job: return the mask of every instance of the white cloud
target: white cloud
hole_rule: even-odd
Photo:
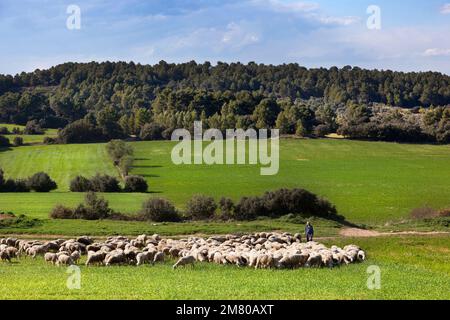
[[[260,36],[255,32],[247,29],[243,24],[239,24],[232,22],[227,26],[226,30],[223,34],[221,42],[226,45],[230,45],[235,48],[240,48],[252,44],[259,42]]]
[[[435,48],[431,48],[426,50],[425,51],[423,54],[424,56],[431,57],[446,56],[450,56],[450,49],[443,49]]]
[[[448,4],[445,4],[441,7],[440,12],[442,14],[450,14],[450,3],[446,3]]]

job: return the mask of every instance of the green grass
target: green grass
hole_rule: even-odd
[[[0,152],[0,167],[2,167],[7,177],[20,178],[25,178],[37,172],[42,171],[46,172],[58,183],[59,191],[69,191],[69,186],[70,180],[78,174],[82,174],[88,177],[95,175],[97,173],[108,173],[117,176],[118,174],[112,163],[109,159],[104,145],[94,144],[88,144],[86,145],[52,145],[26,146],[14,148],[9,151]],[[27,201],[33,202],[32,198],[38,196],[36,200],[42,196],[31,194]],[[70,198],[66,193],[64,196]],[[55,194],[55,199],[59,196]],[[21,196],[27,197],[26,194]]]
[[[238,165],[232,166],[175,166],[171,161],[170,155],[173,142],[134,142],[136,160],[132,173],[145,176],[153,193],[149,195],[135,194],[115,194],[106,196],[114,209],[132,213],[140,208],[142,200],[148,196],[162,196],[170,199],[181,209],[193,194],[202,193],[216,197],[229,196],[235,200],[244,195],[256,195],[268,190],[283,187],[304,187],[330,200],[347,219],[355,223],[376,224],[405,218],[413,208],[428,205],[437,208],[450,207],[450,146],[419,145],[320,139],[316,140],[281,140],[280,170],[277,176],[260,176],[259,166]],[[10,177],[24,177],[41,170],[48,172],[58,183],[59,190],[50,194],[1,194],[0,199],[1,210],[43,218],[47,217],[50,210],[56,203],[76,204],[81,199],[81,195],[67,193],[69,179],[78,174],[90,176],[97,172],[117,174],[106,154],[104,144],[83,145],[32,146],[16,148],[0,152],[0,165]]]
[[[172,270],[169,263],[154,266],[90,267],[81,266],[81,290],[69,290],[66,286],[67,278],[66,269],[44,264],[42,257],[35,260],[25,258],[13,264],[1,263],[0,276],[2,283],[0,290],[0,299],[227,299],[409,299],[450,299],[450,257],[449,253],[450,237],[393,237],[388,238],[354,239],[326,241],[328,245],[336,243],[340,245],[356,243],[362,246],[368,253],[368,260],[364,263],[332,269],[262,270],[207,264],[198,264],[193,268]],[[366,285],[368,276],[367,269],[371,265],[378,265],[381,271],[381,290],[369,290]]]
[[[57,135],[57,129],[45,129],[45,133],[42,135],[19,135],[9,134],[5,135],[10,141],[12,143],[15,137],[22,137],[25,144],[35,144],[42,143],[45,137],[56,137]],[[26,127],[25,126],[10,124],[0,124],[0,127],[5,127],[11,132],[14,128],[18,128],[22,130]]]

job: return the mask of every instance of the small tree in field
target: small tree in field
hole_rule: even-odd
[[[217,208],[217,205],[212,197],[201,195],[194,195],[188,202],[186,208],[186,212],[189,217],[195,220],[209,219],[213,217]]]
[[[108,143],[106,148],[107,148],[108,153],[111,158],[116,166],[120,165],[120,160],[125,157],[128,156],[132,157],[133,153],[133,149],[130,145],[125,142],[121,140],[113,140]]]
[[[55,181],[52,180],[49,176],[49,175],[43,172],[39,172],[28,178],[27,182],[27,186],[32,190],[36,191],[37,192],[49,192],[53,190],[57,189],[57,185]]]
[[[144,193],[148,191],[148,185],[146,181],[143,177],[139,176],[127,176],[125,179],[125,184],[124,191],[127,192],[137,192]]]
[[[15,137],[13,140],[13,145],[17,147],[20,146],[21,146],[25,143],[24,142],[22,137]]]
[[[141,211],[141,215],[145,220],[149,220],[157,222],[177,222],[181,220],[176,209],[172,203],[165,199],[161,198],[151,198],[143,203],[143,206]]]

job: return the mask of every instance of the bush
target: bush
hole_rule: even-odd
[[[53,190],[57,189],[57,185],[55,181],[51,180],[51,178],[47,174],[43,172],[39,172],[28,178],[27,183],[28,188],[37,192],[49,192]]]
[[[234,218],[237,220],[253,220],[260,216],[267,216],[267,211],[265,205],[264,207],[264,202],[261,198],[257,197],[242,197],[236,206],[235,211]]]
[[[96,192],[120,192],[121,190],[118,179],[114,177],[107,175],[102,175],[98,174],[92,178],[91,181],[92,186],[92,190]]]
[[[96,127],[87,120],[86,119],[82,119],[73,122],[69,124],[62,130],[58,132],[58,141],[63,144],[76,143],[81,143],[102,142],[108,140],[103,134],[102,130]]]
[[[220,213],[220,217],[225,220],[232,219],[234,215],[235,206],[232,200],[229,198],[222,197],[219,202]]]
[[[79,219],[90,220],[97,220],[104,219],[108,218],[112,211],[109,207],[109,203],[102,197],[98,198],[96,193],[92,192],[88,192],[85,196],[85,205],[81,204],[75,209],[74,214],[75,218]]]
[[[82,176],[78,176],[71,180],[70,185],[70,191],[73,192],[84,192],[93,191],[93,187],[91,181],[88,179]]]
[[[139,135],[140,139],[145,141],[158,140],[162,140],[163,138],[163,134],[164,128],[158,124],[154,123],[146,123],[142,128]]]
[[[19,129],[21,128],[15,127],[12,129],[12,134],[21,135],[23,134],[23,131],[21,130]]]
[[[17,179],[19,180],[8,179],[1,188],[1,192],[10,192],[10,193],[14,192],[18,193],[29,192],[31,188],[29,188],[26,180]]]
[[[2,169],[0,167],[0,192],[29,192],[30,190],[27,185],[26,181],[18,179],[18,180],[9,179],[5,180],[4,173]]]
[[[127,176],[125,179],[125,184],[124,191],[127,192],[137,192],[144,193],[148,191],[148,185],[146,181],[143,177],[139,176]]]
[[[142,208],[141,213],[142,219],[149,220],[157,222],[177,222],[181,220],[179,215],[173,204],[167,200],[162,198],[150,198],[144,202]]]
[[[133,155],[134,151],[131,145],[121,140],[112,140],[107,144],[106,148],[108,153],[110,157],[113,161],[116,166],[120,164],[120,160],[124,158],[125,157],[129,156],[131,157]]]
[[[9,131],[7,127],[0,127],[0,135],[5,135],[9,134]]]
[[[10,145],[10,140],[8,138],[1,135],[0,136],[0,147],[9,147]]]
[[[61,205],[56,205],[58,206],[54,207],[50,213],[50,218],[55,219],[75,219],[74,212],[72,209],[65,207]]]
[[[28,121],[24,130],[24,134],[29,135],[39,135],[44,134],[44,131],[36,120],[31,120],[33,121]]]
[[[46,136],[45,138],[44,136],[43,142],[44,144],[49,145],[53,145],[58,143],[58,140],[57,139]]]
[[[315,136],[320,137],[324,137],[329,134],[332,133],[331,127],[329,125],[321,124],[314,128],[314,132]]]
[[[188,202],[186,208],[186,214],[194,220],[198,220],[209,219],[213,217],[217,208],[217,205],[212,197],[201,195],[194,195]]]
[[[440,210],[438,213],[438,216],[441,217],[450,217],[450,209],[442,209],[444,210]]]
[[[24,142],[22,137],[15,137],[13,141],[13,145],[17,147],[20,146],[21,146],[25,143]]]
[[[416,208],[411,211],[410,216],[413,219],[423,219],[434,218],[438,216],[438,212],[434,209],[429,207],[422,207],[420,208]]]

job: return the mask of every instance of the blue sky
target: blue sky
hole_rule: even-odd
[[[154,64],[161,60],[172,62],[198,61],[254,62],[276,64],[294,62],[310,67],[355,65],[372,69],[389,69],[405,71],[420,71],[431,70],[450,74],[450,0],[315,0],[309,1],[287,0],[140,0],[70,0],[0,0],[0,73],[14,74],[18,72],[45,68],[68,61],[86,62],[91,61],[133,61],[145,64]],[[70,30],[66,27],[67,7],[72,4],[79,6],[81,13],[81,30]],[[367,29],[367,9],[369,5],[377,5],[381,11],[381,30]]]

